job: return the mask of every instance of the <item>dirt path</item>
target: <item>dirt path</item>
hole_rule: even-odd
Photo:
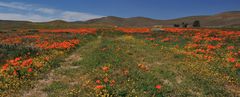
[[[98,46],[99,43],[100,45],[101,40],[99,39],[95,41],[94,41],[91,43],[89,43],[84,46],[79,48],[75,51],[69,56],[64,60],[64,62],[59,63],[61,67],[51,70],[49,74],[47,74],[45,78],[38,81],[34,88],[29,91],[27,91],[21,96],[26,97],[49,97],[48,92],[44,91],[44,89],[55,82],[62,81],[67,81],[67,79],[71,79],[71,81],[67,82],[68,84],[72,85],[81,83],[79,79],[79,78],[82,79],[87,75],[79,76],[79,74],[74,75],[74,76],[78,76],[77,79],[72,78],[71,76],[67,76],[63,74],[62,74],[58,71],[71,71],[77,69],[81,69],[81,67],[79,66],[75,66],[73,65],[74,63],[82,60],[82,58],[81,53],[85,51],[86,50],[92,49]]]

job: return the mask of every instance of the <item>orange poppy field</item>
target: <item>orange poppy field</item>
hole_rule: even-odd
[[[28,30],[0,31],[0,97],[7,97],[80,97],[158,97],[198,96],[202,97],[209,96],[224,97],[235,97],[240,96],[240,31],[235,30],[231,30],[199,28],[165,28],[161,31],[152,31],[151,28],[137,28],[118,27],[114,28],[89,28],[67,29],[46,29]]]

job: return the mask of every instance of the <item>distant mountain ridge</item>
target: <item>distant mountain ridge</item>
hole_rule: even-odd
[[[190,24],[194,23],[193,22],[193,21],[198,20],[200,21],[202,26],[232,26],[239,25],[240,27],[240,11],[233,11],[229,12],[225,12],[213,15],[197,16],[190,16],[181,18],[166,20],[159,20],[147,18],[141,17],[126,18],[112,17],[112,16],[100,18],[99,19],[95,19],[87,21],[87,23],[107,23],[114,24],[118,26],[149,26],[158,25],[171,26],[174,24],[180,24],[183,22]]]
[[[166,20],[160,20],[143,17],[138,17],[124,18],[113,16],[109,16],[90,20],[86,21],[81,21],[69,22],[61,20],[58,20],[46,22],[40,22],[42,23],[36,22],[21,21],[5,20],[0,20],[0,29],[9,28],[16,28],[20,27],[27,28],[69,28],[81,27],[104,26],[112,26],[131,27],[150,27],[156,25],[171,26],[175,24],[180,24],[183,22],[187,23],[191,25],[195,20],[199,20],[201,24],[201,26],[207,27],[211,27],[232,26],[240,26],[240,11],[228,11],[230,12],[225,12],[217,14],[212,15],[196,16],[191,16],[174,19]]]

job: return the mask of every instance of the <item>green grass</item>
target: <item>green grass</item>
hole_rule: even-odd
[[[173,47],[177,44],[182,44],[180,47],[186,43],[186,40],[175,44],[147,41],[143,35],[129,35],[116,32],[106,32],[104,33],[98,33],[97,36],[78,36],[78,38],[82,40],[80,46],[70,53],[68,56],[74,55],[76,57],[80,57],[81,60],[74,60],[70,63],[66,61],[56,62],[61,64],[55,65],[59,68],[53,68],[53,82],[49,82],[41,91],[45,93],[50,97],[94,97],[97,95],[111,95],[115,97],[170,97],[183,97],[190,96],[194,97],[198,96],[203,97],[207,96],[220,97],[228,97],[237,96],[239,86],[236,84],[228,84],[228,79],[224,78],[224,73],[230,70],[225,70],[218,66],[221,62],[216,62],[210,63],[200,59],[182,53],[183,49],[176,49]],[[94,87],[97,85],[96,80],[101,80],[102,84],[106,86],[101,92]],[[115,79],[116,83],[112,86],[108,83],[103,83],[104,77],[108,77],[110,81]],[[103,66],[107,66],[111,69],[107,73],[100,70]],[[159,91],[154,87],[159,84],[163,87]],[[140,68],[139,64],[143,64],[144,68]],[[236,87],[234,91],[231,87]],[[159,46],[154,46],[155,44],[159,44]]]
[[[50,97],[51,96],[57,96],[54,94],[59,94],[64,90],[69,87],[68,86],[68,85],[64,83],[60,82],[54,82],[52,83],[44,89],[42,90],[48,93]]]
[[[114,96],[125,97],[133,96],[144,97],[149,97],[154,96],[158,97],[165,96],[213,96],[217,97],[222,96],[235,96],[231,92],[226,89],[225,84],[225,80],[218,78],[222,75],[214,75],[217,71],[211,69],[209,65],[206,64],[206,62],[178,52],[172,49],[164,44],[157,47],[152,47],[156,43],[145,41],[141,38],[130,35],[126,35],[112,34],[106,34],[98,38],[95,42],[91,42],[82,47],[79,53],[82,55],[83,59],[73,64],[75,66],[79,66],[78,68],[63,70],[61,70],[57,73],[66,76],[77,82],[80,87],[75,88],[73,89],[80,91],[78,96],[84,95],[88,95],[94,96],[99,92],[94,92],[94,88],[96,84],[95,81],[99,79],[102,80],[106,75],[101,70],[101,66],[109,66],[110,70],[107,75],[110,79],[114,79],[117,83],[112,87],[106,87],[104,94],[109,94]],[[138,67],[138,64],[144,64],[149,70],[145,71]],[[163,89],[159,92],[155,89],[155,85],[161,84]],[[86,87],[81,87],[81,86],[85,81],[89,81],[88,86]],[[126,75],[122,74],[124,70],[128,70],[130,72]],[[82,76],[84,78],[78,78]]]

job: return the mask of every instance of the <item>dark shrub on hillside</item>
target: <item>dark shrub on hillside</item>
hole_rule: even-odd
[[[188,24],[183,22],[182,21],[182,26],[183,28],[187,28],[188,26]]]
[[[198,20],[196,20],[194,21],[192,26],[195,27],[200,27],[200,21]]]
[[[27,31],[29,32],[40,32],[36,29],[31,29],[29,30]]]
[[[179,24],[175,24],[172,26],[176,27],[180,27],[180,25]]]

